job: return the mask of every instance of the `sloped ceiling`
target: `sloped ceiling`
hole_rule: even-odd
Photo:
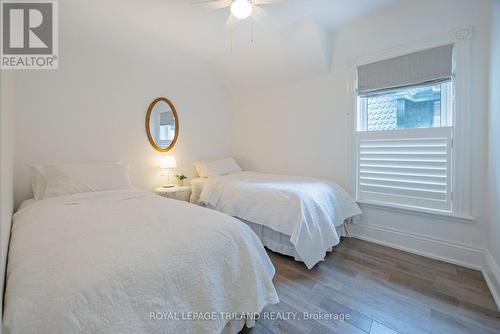
[[[402,0],[288,0],[281,3],[263,6],[267,14],[253,25],[248,21],[242,21],[232,32],[225,29],[224,24],[229,14],[229,8],[215,10],[203,5],[193,4],[196,0],[111,0],[104,1],[92,0],[83,1],[71,0],[65,3],[60,15],[72,15],[72,20],[81,20],[83,25],[93,29],[101,29],[103,35],[113,29],[127,33],[141,33],[154,34],[159,42],[174,47],[180,47],[205,60],[208,66],[212,66],[231,92],[236,93],[267,88],[328,73],[331,65],[331,51],[334,44],[332,32],[342,24],[372,12],[394,4]]]

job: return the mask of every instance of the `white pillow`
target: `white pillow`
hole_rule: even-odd
[[[190,181],[191,185],[191,194],[194,196],[199,198],[200,197],[204,186],[207,181],[207,179],[205,178],[195,178]]]
[[[196,169],[199,176],[205,178],[213,176],[220,176],[243,171],[233,158],[227,158],[225,159],[221,159],[209,162],[200,161],[193,163]]]
[[[128,165],[117,162],[101,162],[99,163],[68,163],[46,164],[33,166],[33,178],[32,184],[34,196],[38,200],[50,197],[62,196],[76,193],[100,191],[128,189],[132,188],[128,175]]]
[[[202,178],[206,178],[207,176],[207,175],[206,171],[204,167],[207,162],[208,164],[208,161],[196,161],[198,162],[194,162],[193,165],[195,168],[198,175]]]
[[[32,168],[31,166],[32,172],[32,189],[35,200],[39,200],[43,199],[45,193],[46,187],[46,183],[44,178],[41,172],[33,166]]]

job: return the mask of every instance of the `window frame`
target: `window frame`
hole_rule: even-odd
[[[453,137],[452,146],[452,166],[451,187],[453,191],[452,208],[451,212],[437,212],[420,208],[404,208],[383,204],[376,204],[357,202],[363,205],[375,206],[379,208],[402,211],[408,213],[437,215],[445,218],[449,217],[462,221],[475,221],[471,213],[471,160],[470,125],[471,96],[468,84],[473,76],[471,72],[473,28],[469,26],[464,26],[453,30],[450,34],[389,49],[353,59],[351,63],[351,74],[348,90],[352,98],[352,112],[350,113],[352,124],[352,134],[349,139],[351,147],[349,161],[349,187],[351,192],[357,199],[358,157],[357,137],[360,112],[358,105],[357,82],[357,70],[359,66],[397,57],[451,43],[454,45],[453,56],[452,113]]]

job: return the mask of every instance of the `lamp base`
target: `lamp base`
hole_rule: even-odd
[[[171,188],[176,186],[173,184],[166,184],[168,185],[163,185],[162,188]]]

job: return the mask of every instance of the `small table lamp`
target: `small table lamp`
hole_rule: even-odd
[[[168,184],[163,186],[165,188],[169,188],[174,187],[174,184],[171,184],[169,179],[170,177],[170,169],[176,168],[177,166],[175,157],[170,155],[166,155],[161,157],[160,162],[160,175],[163,176],[168,176]]]

